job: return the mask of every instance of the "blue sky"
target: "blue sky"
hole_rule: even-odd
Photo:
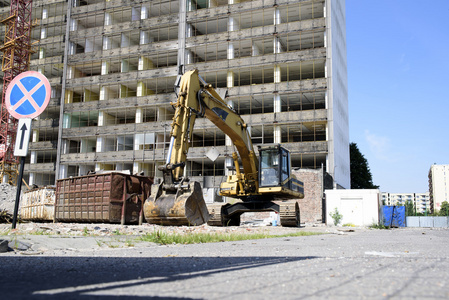
[[[348,75],[350,141],[356,143],[368,162],[373,176],[373,183],[380,186],[381,192],[402,193],[420,193],[428,191],[428,171],[432,164],[449,164],[449,0],[422,1],[388,0],[365,1],[357,0],[346,0],[346,20]]]

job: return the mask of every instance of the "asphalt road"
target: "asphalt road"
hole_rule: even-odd
[[[188,245],[174,245],[162,246],[149,243],[139,243],[131,248],[99,247],[98,242],[91,238],[54,239],[51,243],[71,244],[64,248],[54,248],[40,254],[32,251],[27,255],[9,252],[0,254],[0,299],[227,299],[449,299],[449,229],[417,229],[405,228],[389,230],[360,229],[342,234],[329,234],[304,237],[284,237],[270,239]],[[51,237],[35,237],[44,242]]]

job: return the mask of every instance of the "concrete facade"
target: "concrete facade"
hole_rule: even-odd
[[[336,186],[350,188],[345,18],[345,0],[263,0],[254,1],[210,0],[202,1],[180,0],[133,1],[129,0],[35,0],[33,4],[33,18],[39,21],[31,37],[38,42],[31,58],[31,69],[39,71],[49,78],[53,89],[51,103],[43,115],[33,121],[33,133],[24,178],[31,184],[52,185],[56,179],[87,174],[90,170],[128,170],[132,173],[144,171],[145,175],[159,177],[158,164],[164,164],[173,110],[169,102],[176,101],[173,87],[178,71],[198,68],[202,77],[220,91],[249,125],[254,144],[282,143],[292,154],[293,168],[323,169],[333,177]],[[199,119],[196,125],[184,175],[200,180],[204,188],[217,188],[228,172],[226,167],[233,149],[232,143],[206,119]],[[221,153],[214,163],[204,155],[213,146]],[[2,14],[9,12],[9,6],[0,8]]]
[[[432,212],[441,210],[441,203],[445,201],[449,201],[449,165],[432,165],[430,168],[428,178],[429,176],[429,188],[430,204],[432,208]]]

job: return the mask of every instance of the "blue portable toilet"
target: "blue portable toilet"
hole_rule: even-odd
[[[405,217],[405,206],[383,206],[382,210],[383,218],[383,225],[389,227],[404,227],[406,226]]]

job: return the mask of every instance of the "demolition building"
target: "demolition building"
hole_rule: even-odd
[[[112,0],[33,0],[33,17],[36,21],[32,31],[33,48],[30,69],[43,73],[52,85],[51,102],[47,108],[32,124],[32,135],[25,167],[25,180],[30,184],[53,185],[57,179],[86,174],[90,171],[109,170],[128,171],[132,173],[144,172],[146,176],[162,177],[156,166],[164,163],[170,139],[169,135],[174,111],[170,103],[176,100],[174,85],[178,72],[197,68],[203,79],[214,86],[233,109],[242,116],[249,126],[254,145],[280,143],[291,152],[293,168],[314,169],[322,168],[333,177],[336,187],[350,188],[350,178],[345,19],[345,0],[337,0]],[[233,143],[207,119],[197,119],[185,175],[202,182],[204,188],[217,188],[224,178],[232,161]],[[5,17],[9,12],[9,1],[2,1],[0,12]],[[214,162],[205,155],[212,149],[220,154]]]

